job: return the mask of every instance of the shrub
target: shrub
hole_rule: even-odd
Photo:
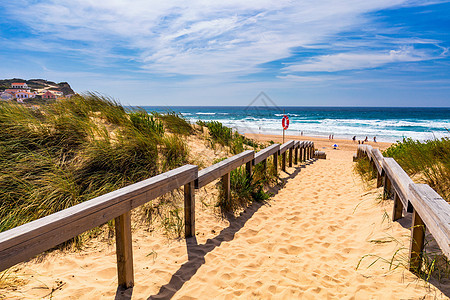
[[[187,135],[191,134],[193,131],[193,129],[189,122],[179,113],[169,110],[164,114],[161,114],[157,112],[152,112],[152,114],[155,118],[159,119],[164,123],[165,129],[169,132],[176,134]]]
[[[240,209],[245,207],[254,201],[263,201],[268,199],[270,195],[264,191],[264,184],[259,180],[254,180],[253,175],[249,177],[244,166],[242,166],[230,172],[230,183],[231,197],[227,201],[222,186],[222,180],[219,181],[217,185],[220,192],[217,206],[221,208],[222,212],[236,212]]]

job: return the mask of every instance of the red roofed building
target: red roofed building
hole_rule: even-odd
[[[11,86],[13,89],[24,89],[28,90],[29,88],[26,83],[12,83]]]
[[[15,93],[15,97],[18,99],[24,99],[35,98],[35,94],[30,92],[22,91]]]
[[[49,91],[48,91],[42,95],[42,98],[45,99],[56,99],[57,97],[56,95]]]

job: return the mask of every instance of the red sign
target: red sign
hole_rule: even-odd
[[[284,115],[282,119],[282,126],[284,130],[288,129],[289,125],[289,119],[287,115]]]

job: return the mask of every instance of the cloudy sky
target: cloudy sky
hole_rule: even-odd
[[[57,82],[68,81],[76,92],[95,91],[111,96],[124,104],[141,105],[247,105],[261,91],[267,93],[278,105],[311,106],[450,106],[450,1],[406,0],[277,1],[257,0],[186,1],[148,0],[123,1],[119,0],[100,1],[94,0],[6,0],[0,2],[0,78],[42,78]]]

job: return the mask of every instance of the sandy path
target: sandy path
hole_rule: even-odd
[[[319,160],[301,169],[288,169],[293,176],[268,205],[255,207],[246,213],[252,215],[234,237],[225,235],[226,242],[219,237],[208,242],[215,247],[206,255],[204,263],[193,277],[175,294],[175,298],[187,299],[191,297],[225,298],[241,297],[245,299],[274,298],[336,299],[353,298],[357,299],[404,298],[418,298],[425,295],[436,295],[424,287],[414,276],[402,268],[387,273],[388,263],[378,263],[367,270],[367,265],[375,259],[364,260],[360,270],[355,269],[362,256],[369,254],[390,258],[399,245],[395,242],[380,245],[369,242],[369,240],[392,235],[402,243],[407,243],[408,230],[403,228],[397,223],[392,224],[382,219],[385,209],[390,212],[390,207],[377,205],[375,201],[377,194],[372,192],[362,197],[363,192],[360,182],[352,173],[351,153],[329,152],[329,160]],[[194,247],[192,253],[193,260],[199,259],[204,253]],[[172,295],[175,290],[167,291],[161,295]]]
[[[328,140],[316,140],[316,146],[327,151],[327,160],[318,160],[301,167],[291,168],[281,174],[287,183],[266,204],[256,203],[250,207],[238,218],[230,222],[218,219],[203,203],[209,194],[198,195],[196,203],[196,238],[185,240],[169,240],[157,232],[137,228],[133,233],[135,288],[125,291],[116,291],[115,245],[95,244],[80,253],[51,253],[40,264],[35,261],[19,265],[19,273],[29,283],[14,290],[0,290],[0,299],[2,294],[8,299],[129,299],[166,298],[183,299],[325,299],[394,299],[447,298],[434,287],[429,288],[403,267],[390,271],[388,263],[380,261],[367,268],[376,258],[370,257],[363,260],[360,268],[356,271],[357,264],[364,255],[373,255],[390,259],[398,248],[409,246],[409,229],[396,222],[392,223],[384,217],[386,212],[391,215],[392,201],[380,202],[377,198],[381,190],[364,188],[359,178],[352,171],[353,166],[352,157],[356,147],[351,141],[340,141],[342,150],[331,150]],[[407,250],[401,250],[395,264],[407,262],[400,256],[407,254]],[[450,286],[439,288],[450,296]],[[386,243],[375,243],[370,241],[384,239]]]

